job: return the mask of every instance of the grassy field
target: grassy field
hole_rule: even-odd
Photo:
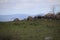
[[[40,19],[38,20],[30,21],[25,21],[27,20],[23,21],[7,22],[0,22],[0,40],[47,40],[45,38],[51,37],[52,40],[60,40],[60,20],[50,20],[44,19]]]

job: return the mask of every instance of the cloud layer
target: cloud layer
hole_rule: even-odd
[[[0,0],[0,15],[5,15],[18,14],[16,13],[21,14],[28,14],[32,15],[42,13],[46,13],[51,11],[53,9],[50,9],[54,6],[53,5],[55,6],[60,5],[60,0]]]

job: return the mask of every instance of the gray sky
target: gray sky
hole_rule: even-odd
[[[56,12],[60,11],[60,0],[0,0],[0,15],[7,15],[18,14],[22,14],[35,15],[40,13],[44,13],[45,15],[45,13],[52,12],[53,4],[56,8],[55,9]]]

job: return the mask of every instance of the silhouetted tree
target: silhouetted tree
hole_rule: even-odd
[[[57,15],[60,15],[60,12],[58,12]]]
[[[28,16],[27,20],[32,21],[34,19],[30,16]]]
[[[37,16],[38,19],[41,19],[43,17],[41,16]]]
[[[59,11],[56,15],[56,19],[60,19],[60,13]]]
[[[13,20],[15,21],[21,21],[17,18],[15,19]]]
[[[45,15],[44,18],[51,19],[55,19],[55,14],[49,13]]]
[[[41,19],[43,17],[39,15],[40,16],[35,16],[34,19]]]
[[[35,15],[34,20],[37,19],[37,15],[36,17]]]

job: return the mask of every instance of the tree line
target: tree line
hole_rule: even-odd
[[[60,20],[60,12],[56,13],[58,14],[50,13],[49,13],[43,16],[40,15],[32,17],[33,16],[28,16],[27,19],[23,19],[26,20],[31,20],[42,19],[51,19],[55,20],[53,19]],[[17,18],[15,19],[13,20],[15,21],[21,21]]]

